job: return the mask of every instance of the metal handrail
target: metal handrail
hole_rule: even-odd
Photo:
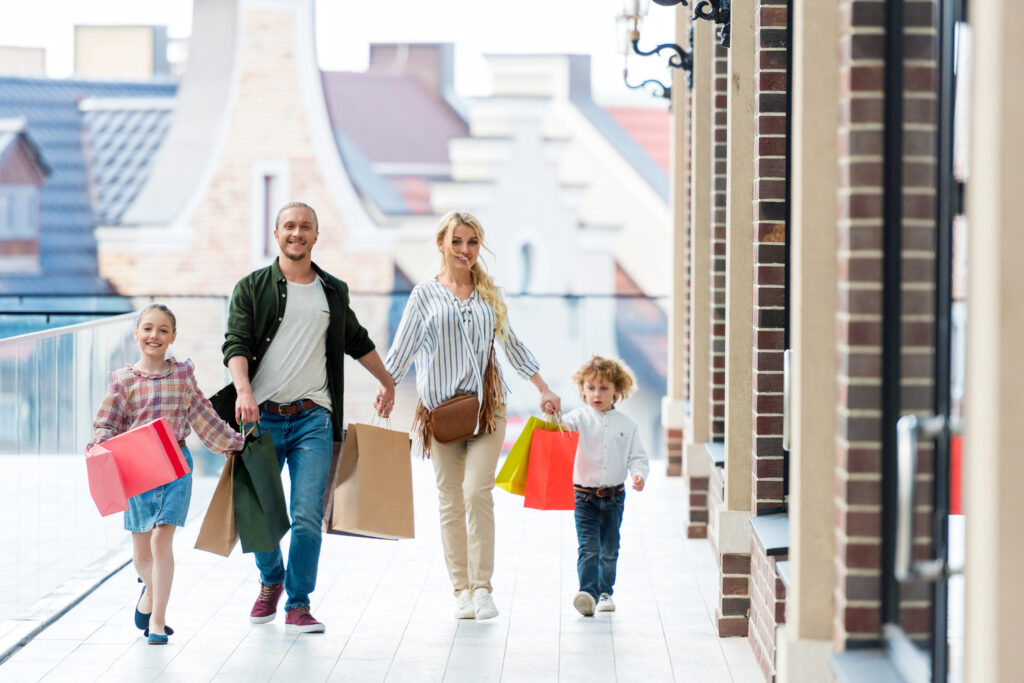
[[[0,339],[0,348],[30,341],[68,334],[118,321],[133,319],[137,315],[136,311],[123,314],[100,318],[100,319],[81,323],[28,333],[7,338]]]

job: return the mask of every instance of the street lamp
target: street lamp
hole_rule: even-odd
[[[692,88],[692,53],[673,43],[662,43],[649,50],[639,49],[640,26],[649,9],[650,0],[624,0],[623,12],[618,17],[621,50],[627,59],[631,52],[641,56],[660,55],[664,49],[676,53],[670,55],[667,62],[668,67],[685,69],[688,73],[688,86]],[[655,84],[661,88],[660,96],[670,98],[670,87],[655,79],[648,79],[637,85],[630,84],[628,78],[628,67],[624,67],[623,73],[625,86],[635,89],[641,88],[649,84]],[[664,5],[678,3],[686,4],[686,0],[653,0],[658,4]]]

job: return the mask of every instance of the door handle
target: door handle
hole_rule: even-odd
[[[919,438],[930,440],[939,436],[947,424],[944,416],[933,416],[924,418],[908,415],[900,418],[897,422],[897,531],[894,574],[899,582],[907,583],[919,578],[933,581],[942,577],[945,567],[945,560],[937,559],[913,562],[913,552],[914,500],[918,442]]]
[[[785,349],[783,355],[783,411],[782,434],[782,448],[787,451],[791,450],[790,445],[791,391],[791,349]]]

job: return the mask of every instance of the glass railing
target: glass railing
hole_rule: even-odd
[[[89,495],[83,451],[91,436],[92,420],[106,390],[108,371],[136,361],[140,352],[133,336],[134,313],[77,325],[0,340],[0,511],[0,622],[35,614],[47,596],[74,577],[116,552],[127,559],[130,544],[119,514],[101,518]],[[566,410],[581,404],[570,378],[576,368],[594,352],[622,357],[636,373],[641,390],[622,407],[638,423],[646,450],[654,459],[661,455],[660,403],[665,391],[666,337],[664,302],[643,297],[507,295],[511,326],[538,358],[545,380],[562,396]],[[228,380],[220,352],[226,318],[226,299],[222,297],[161,298],[178,317],[178,337],[171,351],[179,360],[192,359],[200,387],[209,396]],[[353,294],[351,305],[384,356],[408,297],[402,294]],[[346,421],[369,421],[377,382],[352,359],[346,359],[345,413]],[[538,413],[536,390],[516,375],[499,351],[497,355],[511,392],[506,447],[510,446],[527,416]],[[224,458],[204,450],[193,434],[189,439],[196,477],[190,516],[202,515]],[[392,424],[396,430],[409,427],[416,401],[414,376],[409,375],[399,388]],[[133,301],[143,306],[149,298]]]
[[[132,334],[134,316],[127,314],[87,323],[0,340],[0,506],[5,520],[0,529],[0,622],[31,611],[32,605],[115,546],[125,542],[119,516],[100,518],[88,492],[83,450],[90,437],[93,413],[107,386],[107,371],[138,357]]]

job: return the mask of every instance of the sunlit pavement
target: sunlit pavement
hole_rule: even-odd
[[[167,620],[176,630],[167,647],[149,646],[132,622],[139,587],[131,567],[119,572],[0,667],[1,681],[233,681],[588,681],[762,681],[746,638],[718,639],[713,626],[717,573],[709,543],[685,538],[685,482],[659,474],[665,463],[656,461],[646,491],[627,493],[615,598],[618,611],[584,619],[570,604],[576,589],[576,540],[571,512],[547,512],[523,509],[521,498],[496,489],[497,551],[493,593],[501,615],[489,621],[454,620],[454,603],[442,556],[432,467],[426,462],[413,463],[417,539],[396,542],[325,536],[317,589],[312,598],[312,613],[327,625],[326,634],[286,635],[282,610],[270,624],[250,625],[247,615],[260,588],[253,560],[238,549],[227,559],[192,549],[199,526],[198,516],[176,537],[176,577]]]

